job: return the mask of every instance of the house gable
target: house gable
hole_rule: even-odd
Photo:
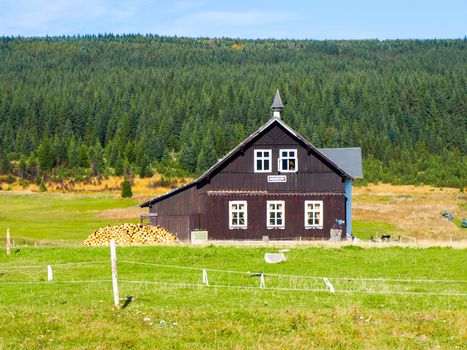
[[[274,123],[256,138],[251,140],[249,144],[245,145],[243,150],[233,155],[229,160],[212,172],[209,181],[206,185],[210,190],[226,189],[231,190],[248,190],[296,192],[310,191],[333,192],[342,192],[341,184],[343,175],[334,169],[322,158],[305,144],[292,135],[278,123]],[[278,162],[280,150],[297,150],[297,172],[286,172],[280,171]],[[270,172],[255,172],[255,150],[266,150],[271,151],[271,163]],[[279,175],[286,181],[280,183],[270,182],[270,176]]]
[[[268,146],[274,147],[272,164],[273,168],[272,173],[279,174],[277,167],[277,155],[281,147],[295,148],[300,151],[298,155],[298,172],[286,174],[293,180],[289,182],[290,186],[281,186],[285,190],[302,191],[306,189],[320,190],[325,192],[340,191],[335,184],[337,178],[353,178],[340,168],[304,138],[278,118],[271,118],[270,120],[215,164],[196,180],[191,183],[176,189],[168,193],[141,204],[140,207],[145,207],[190,188],[195,185],[200,189],[209,184],[209,188],[223,188],[227,183],[229,188],[243,188],[247,189],[259,186],[273,190],[281,190],[278,184],[267,186],[267,177],[251,176],[254,172],[254,149]],[[316,175],[312,178],[298,175],[312,172]],[[302,163],[304,167],[300,168]]]

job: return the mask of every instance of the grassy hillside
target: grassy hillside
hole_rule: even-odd
[[[113,309],[108,248],[20,248],[10,256],[0,255],[0,347],[7,348],[144,348],[216,349],[223,348],[285,348],[308,349],[312,348],[371,349],[414,348],[422,349],[445,348],[461,348],[467,339],[465,326],[467,286],[466,282],[446,283],[336,280],[332,277],[355,277],[454,280],[465,280],[465,251],[444,248],[420,249],[387,248],[383,249],[360,249],[353,247],[338,249],[309,248],[292,250],[286,253],[287,262],[270,266],[262,260],[266,249],[208,247],[204,248],[175,247],[117,248],[119,263],[120,296],[133,298],[122,310]],[[219,271],[208,270],[209,287],[201,286],[201,271],[159,266],[139,265],[129,262],[144,262],[167,265],[214,269]],[[268,275],[277,274],[329,277],[337,292],[331,295],[322,280]],[[218,270],[265,272],[266,289],[259,289],[259,278],[246,274],[227,273]],[[46,264],[53,264],[54,282],[46,282]],[[383,292],[436,293],[441,295],[411,294],[371,294],[367,291]],[[88,265],[58,265],[82,261],[96,261]],[[295,290],[289,288],[318,289],[323,292]],[[38,284],[4,284],[28,281]],[[7,267],[24,266],[15,270]],[[157,282],[152,284],[131,281]],[[354,293],[341,293],[352,289]],[[288,290],[271,290],[284,287]]]

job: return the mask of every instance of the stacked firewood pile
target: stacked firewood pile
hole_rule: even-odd
[[[83,245],[88,246],[102,246],[109,245],[110,239],[113,237],[118,245],[144,245],[174,243],[178,242],[177,236],[165,229],[159,226],[151,226],[136,224],[120,224],[122,225],[107,226],[96,230],[84,241]]]

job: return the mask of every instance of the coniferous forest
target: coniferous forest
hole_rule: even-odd
[[[451,40],[329,41],[200,39],[132,35],[99,35],[95,36],[29,38],[0,37],[0,174],[12,175],[29,180],[74,178],[78,180],[101,175],[131,175],[150,176],[155,170],[167,176],[182,176],[200,174],[270,118],[270,107],[276,87],[280,89],[285,108],[282,119],[318,147],[361,146],[363,151],[365,182],[389,182],[397,184],[427,184],[439,186],[465,187],[467,178],[466,153],[466,39]]]

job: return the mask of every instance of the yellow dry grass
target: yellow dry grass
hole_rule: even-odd
[[[378,221],[393,224],[400,231],[402,236],[419,239],[438,240],[461,240],[467,238],[467,229],[463,229],[440,215],[444,209],[452,213],[457,220],[467,217],[467,196],[457,189],[449,188],[435,188],[427,186],[397,186],[385,184],[380,184],[354,188],[353,199],[353,219],[363,221]]]
[[[93,178],[86,182],[75,182],[68,180],[66,180],[61,183],[51,182],[49,181],[45,183],[48,192],[57,192],[66,193],[70,192],[93,193],[99,192],[102,193],[120,193],[123,177],[112,176],[104,179]],[[153,195],[158,195],[163,194],[175,188],[192,181],[190,178],[175,178],[173,186],[161,186],[157,184],[163,178],[160,174],[156,174],[149,178],[144,178],[134,177],[132,185],[132,190],[134,194]],[[19,181],[10,185],[2,184],[4,190],[9,189],[22,192],[26,191],[39,192],[39,187],[35,184],[30,184],[27,186],[21,186]]]
[[[103,219],[118,220],[129,220],[133,221],[136,219],[140,218],[140,215],[148,212],[148,208],[141,208],[138,206],[134,206],[126,208],[112,209],[102,211],[98,216]]]

